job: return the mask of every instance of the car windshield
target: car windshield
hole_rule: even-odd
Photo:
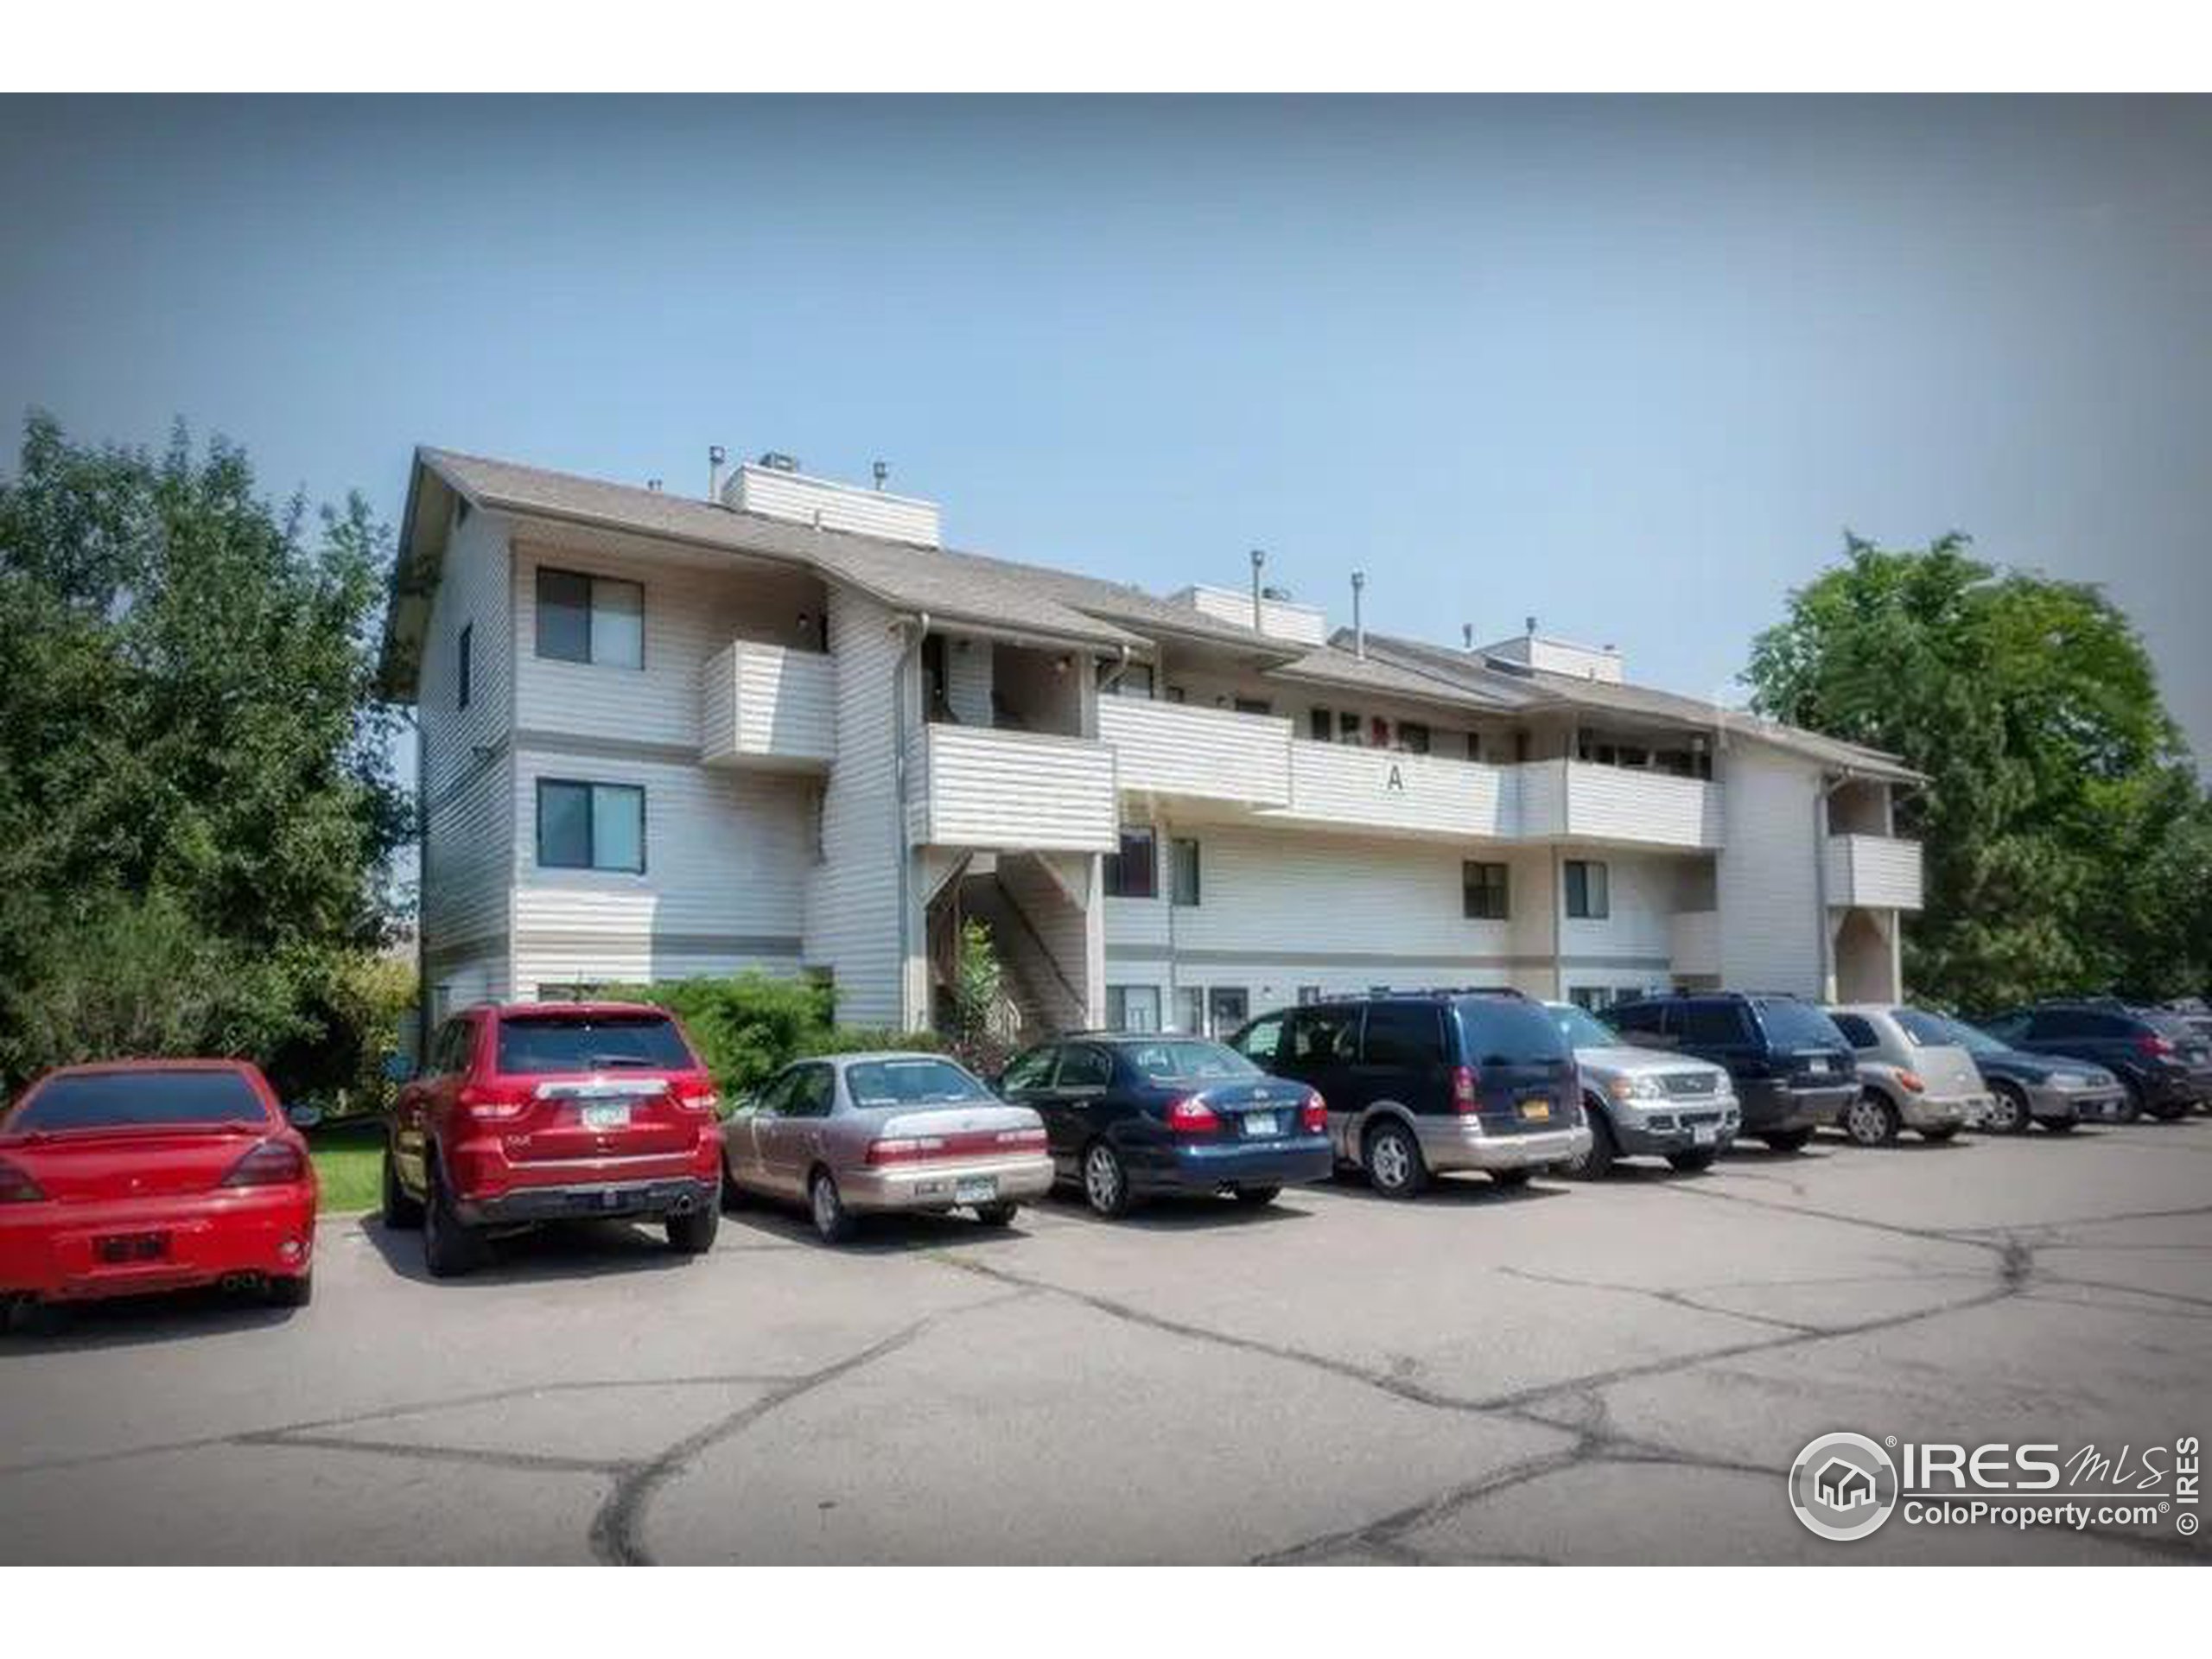
[[[988,1091],[966,1071],[949,1060],[925,1058],[857,1062],[846,1068],[847,1090],[856,1105],[865,1108],[891,1106],[956,1103],[991,1099]]]
[[[498,1066],[503,1075],[525,1075],[622,1069],[691,1071],[695,1064],[674,1022],[667,1015],[652,1012],[614,1013],[509,1014],[499,1021]]]
[[[1171,1082],[1221,1079],[1259,1075],[1259,1069],[1239,1053],[1222,1045],[1204,1040],[1168,1040],[1128,1045],[1124,1051],[1135,1071],[1147,1081]]]
[[[6,1128],[11,1134],[237,1122],[265,1126],[270,1116],[258,1094],[243,1074],[227,1071],[148,1070],[67,1075],[51,1079],[31,1092]]]
[[[1622,1046],[1623,1040],[1617,1031],[1589,1012],[1576,1005],[1551,1005],[1549,1009],[1554,1022],[1571,1046],[1578,1050]]]
[[[1955,1032],[1953,1022],[1936,1015],[1913,1007],[1897,1007],[1891,1010],[1892,1017],[1911,1043],[1916,1047],[1965,1046]]]
[[[1821,1046],[1829,1048],[1852,1047],[1834,1024],[1822,1011],[1808,1004],[1784,997],[1760,1001],[1755,1005],[1770,1041],[1778,1047]]]
[[[1963,1048],[1974,1054],[1992,1055],[2008,1052],[2008,1046],[1996,1037],[1980,1028],[1957,1019],[1942,1019],[1936,1022],[1946,1034],[1942,1039]]]

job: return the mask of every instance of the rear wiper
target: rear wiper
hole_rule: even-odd
[[[629,1055],[609,1054],[591,1056],[588,1062],[594,1070],[601,1070],[626,1067],[642,1068],[650,1066],[653,1062],[642,1057]]]

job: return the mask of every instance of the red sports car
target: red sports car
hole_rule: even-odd
[[[259,1288],[278,1306],[303,1306],[310,1298],[318,1188],[306,1145],[257,1067],[236,1061],[147,1060],[62,1067],[39,1077],[0,1121],[0,1314],[15,1301],[66,1301],[215,1285]]]

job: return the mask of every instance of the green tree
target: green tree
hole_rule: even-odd
[[[2038,995],[2113,988],[2150,997],[2202,990],[2212,971],[2212,812],[2135,629],[2096,587],[1996,568],[1971,556],[1968,537],[1953,533],[1923,549],[1887,550],[1847,537],[1845,562],[1791,595],[1787,618],[1757,639],[1746,677],[1761,714],[1900,754],[1930,781],[1900,804],[1901,830],[1925,842],[1928,906],[1905,929],[1905,974],[1918,995],[1984,1008]]]
[[[197,451],[180,428],[165,452],[72,444],[49,416],[28,420],[17,476],[0,482],[0,1084],[60,1060],[114,1052],[239,1054],[264,1061],[288,1090],[342,1085],[357,1065],[344,1033],[353,974],[384,941],[387,859],[409,831],[408,803],[390,772],[391,713],[372,702],[374,638],[388,539],[358,495],[310,525],[302,500],[278,511],[257,496],[245,455],[220,440]]]

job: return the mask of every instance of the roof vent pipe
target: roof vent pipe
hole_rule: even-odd
[[[873,462],[872,472],[875,490],[880,493],[885,489],[890,470],[887,462],[880,458]]]
[[[1471,652],[1475,649],[1475,634],[1474,625],[1471,622],[1462,622],[1463,650]]]
[[[718,503],[721,500],[722,483],[722,474],[727,457],[725,448],[719,444],[711,444],[709,449],[709,500]]]
[[[1355,656],[1362,659],[1365,658],[1365,640],[1363,616],[1363,593],[1366,580],[1363,571],[1355,569],[1351,574],[1353,627]]]
[[[1538,626],[1538,618],[1531,613],[1524,619],[1524,632],[1529,639],[1536,636]]]
[[[1266,554],[1262,550],[1252,549],[1249,555],[1251,568],[1252,623],[1255,632],[1263,632],[1262,574],[1266,560]]]

